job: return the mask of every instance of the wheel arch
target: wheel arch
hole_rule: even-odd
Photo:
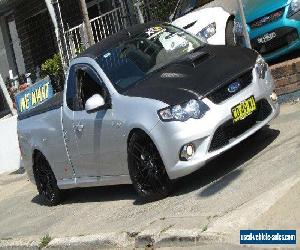
[[[25,166],[26,171],[30,181],[33,183],[35,183],[35,179],[34,175],[35,167],[36,158],[38,155],[42,155],[46,158],[42,152],[42,151],[36,148],[31,151],[31,159],[29,155],[28,158],[30,158]]]
[[[144,134],[148,137],[149,137],[156,147],[156,148],[158,151],[161,157],[161,151],[160,153],[159,148],[156,143],[156,142],[153,137],[150,132],[145,131],[144,129],[138,128],[133,128],[129,133],[127,139],[127,150],[131,139],[134,134],[139,132]]]
[[[169,177],[168,172],[166,171],[164,163],[163,164],[163,165],[159,164],[160,168],[162,171],[160,174],[161,178],[164,178],[162,183],[166,184],[162,186],[164,186],[164,187],[161,192],[155,191],[157,192],[151,195],[152,196],[146,195],[145,196],[145,191],[141,192],[141,190],[139,187],[140,185],[136,183],[139,183],[136,178],[137,175],[134,169],[135,167],[132,165],[128,165],[128,168],[132,182],[137,192],[144,198],[148,201],[155,201],[165,197],[172,191],[172,182]],[[127,149],[129,149],[129,145],[131,140],[135,133],[141,133],[149,138],[156,148],[158,154],[159,154],[162,161],[163,162],[160,151],[151,135],[151,133],[148,133],[142,129],[138,128],[133,128],[130,132],[127,139]],[[128,163],[129,163],[130,159],[128,156]],[[128,150],[128,155],[129,157],[129,152]],[[133,171],[133,174],[130,172]]]
[[[129,133],[127,139],[127,149],[129,145],[131,139],[134,134],[139,132],[144,134],[150,138],[151,138],[152,142],[153,140],[149,134],[150,133],[147,133],[144,129],[138,128],[133,128]]]
[[[233,22],[235,19],[235,15],[234,14],[230,14],[230,15],[227,20],[227,23],[232,20]]]
[[[34,168],[35,167],[36,159],[37,156],[42,156],[48,163],[52,171],[53,171],[53,169],[47,157],[43,152],[43,151],[37,148],[36,147],[33,151],[32,156],[32,168]]]
[[[139,132],[141,132],[151,139],[151,140],[154,144],[164,164],[166,167],[165,162],[165,161],[162,153],[159,146],[158,146],[156,141],[152,134],[151,133],[144,130],[145,129],[137,128],[133,128],[129,133],[127,139],[127,150],[128,150],[129,144],[131,139],[134,134],[134,133]],[[127,152],[128,155],[128,151]]]
[[[33,168],[35,167],[36,159],[38,156],[42,156],[46,158],[42,151],[36,148],[36,149],[33,150],[32,157],[32,168]]]
[[[226,46],[228,42],[227,39],[227,32],[226,34],[227,27],[229,23],[229,22],[233,21],[233,23],[234,23],[236,16],[233,14],[229,14],[231,15],[227,18],[225,30],[225,37],[224,35],[225,40],[225,44]],[[235,34],[234,30],[232,31],[234,36],[235,36]],[[234,37],[234,39],[236,43],[236,39]]]
[[[35,184],[39,193],[44,199],[46,203],[45,204],[49,206],[54,206],[58,205],[61,199],[61,194],[59,189],[57,185],[57,180],[54,173],[52,168],[49,163],[49,162],[43,152],[38,149],[34,149],[32,155],[33,163],[33,167],[34,178]],[[41,167],[45,170],[46,174],[45,174],[43,170],[42,175],[47,178],[47,186],[42,180],[46,178],[40,178],[41,174],[41,170],[40,172]],[[40,159],[41,163],[40,167],[36,162],[38,157],[43,157],[41,158]],[[49,198],[46,192],[45,194],[45,186],[48,191],[49,191],[50,197]],[[49,172],[50,174],[50,179],[49,176]]]
[[[227,19],[226,23],[226,27],[224,28],[226,29],[227,26],[230,21],[235,21],[235,17],[236,18],[234,14],[230,14]]]

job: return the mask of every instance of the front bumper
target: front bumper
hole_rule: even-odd
[[[208,105],[210,109],[203,118],[199,120],[191,119],[186,122],[159,122],[155,128],[151,131],[151,136],[157,147],[164,163],[168,174],[171,179],[176,179],[187,175],[199,169],[210,160],[221,154],[244,140],[267,124],[279,114],[279,103],[271,100],[270,96],[274,89],[273,79],[269,71],[265,80],[260,80],[256,75],[255,70],[252,70],[253,80],[251,84],[240,92],[232,97],[219,104],[215,104],[206,98],[203,101]],[[231,108],[253,95],[256,101],[262,100],[266,100],[271,108],[270,114],[262,121],[257,123],[235,138],[232,138],[229,143],[212,151],[211,148],[212,141],[217,130],[225,123],[232,119]],[[196,149],[195,154],[190,161],[180,161],[179,156],[181,148],[187,143],[193,143]]]
[[[252,47],[262,54],[267,61],[271,61],[300,48],[300,14],[295,15],[293,18],[288,18],[287,15],[289,7],[290,6],[286,6],[282,17],[276,21],[266,24],[261,27],[252,29],[249,28],[249,33],[252,45]],[[274,33],[275,32],[280,35],[273,39],[262,46],[262,44],[258,44],[257,39],[262,37],[266,34]],[[261,48],[265,45],[265,48]]]

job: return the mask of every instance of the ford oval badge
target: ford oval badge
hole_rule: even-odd
[[[238,82],[233,82],[235,83],[231,83],[228,87],[228,89],[227,89],[229,93],[236,93],[240,88],[240,83]]]

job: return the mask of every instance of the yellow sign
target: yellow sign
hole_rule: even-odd
[[[16,96],[16,101],[19,114],[20,113],[22,113],[31,109],[37,106],[53,96],[53,89],[51,84],[50,83],[49,79],[45,79],[33,85],[24,91],[20,93]]]

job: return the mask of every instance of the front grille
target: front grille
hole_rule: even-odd
[[[267,100],[263,99],[257,102],[257,110],[245,119],[234,124],[232,119],[226,122],[220,126],[217,130],[214,135],[210,146],[209,151],[210,152],[217,150],[229,144],[231,140],[238,137],[246,132],[254,126],[258,122],[264,121],[272,112],[272,108]]]
[[[211,100],[213,103],[218,104],[230,98],[238,93],[242,90],[244,89],[251,84],[253,79],[252,70],[249,71],[238,78],[225,85],[225,86],[218,89],[209,94],[208,94],[207,98]],[[238,82],[240,85],[239,89],[236,92],[232,93],[228,91],[229,85],[230,85],[235,82]]]
[[[259,37],[256,38],[251,40],[252,48],[259,52],[261,54],[267,54],[288,46],[295,41],[299,39],[299,37],[297,29],[289,27],[284,27],[272,31],[265,35],[265,36]],[[262,41],[266,35],[273,36],[274,38],[273,38],[268,41],[262,42]],[[274,35],[274,34],[276,34],[275,38]]]
[[[277,10],[274,12],[257,19],[253,21],[249,24],[252,29],[258,28],[263,26],[267,24],[275,21],[279,19],[283,16],[284,12],[285,9],[283,8],[279,10]]]

